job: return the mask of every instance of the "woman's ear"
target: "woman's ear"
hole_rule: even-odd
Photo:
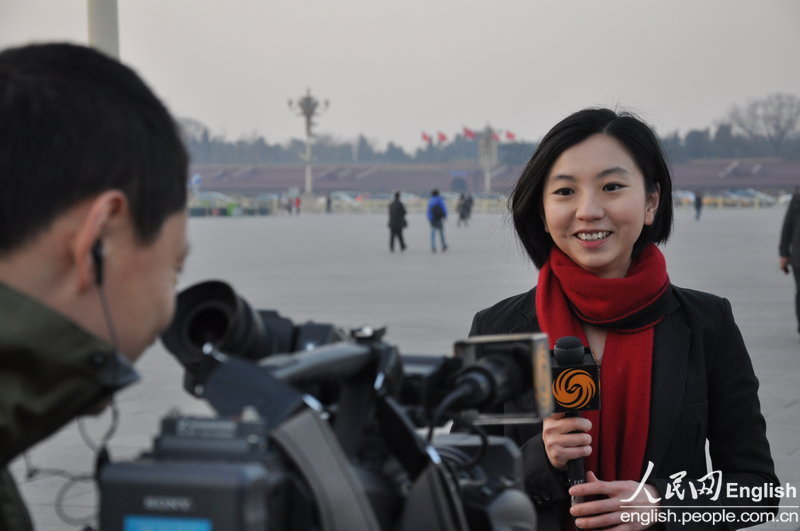
[[[649,226],[654,223],[660,200],[660,184],[656,183],[655,190],[647,193],[644,225]]]

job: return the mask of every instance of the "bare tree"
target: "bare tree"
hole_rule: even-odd
[[[208,130],[206,126],[199,121],[192,118],[185,117],[183,118],[177,118],[178,125],[185,138],[195,140],[200,140],[204,134],[208,135]]]
[[[780,155],[784,145],[789,138],[800,131],[800,98],[792,94],[782,93],[775,93],[760,99],[750,100],[744,107],[734,106],[729,113],[729,119],[734,128],[750,139],[765,142],[775,155]]]

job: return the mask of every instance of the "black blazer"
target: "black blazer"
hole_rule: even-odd
[[[693,500],[688,483],[707,474],[705,443],[708,439],[713,470],[723,471],[723,483],[736,483],[742,486],[759,486],[778,483],[766,435],[766,427],[757,394],[758,382],[728,301],[717,296],[672,286],[666,317],[655,328],[652,374],[650,419],[643,475],[648,461],[655,463],[648,482],[661,492],[661,506],[713,505],[718,506],[760,505],[778,506],[778,498],[765,498],[758,503],[747,498],[728,498],[724,484],[716,501],[705,495]],[[526,490],[536,506],[539,517],[539,530],[560,529],[562,520],[567,516],[568,498],[562,474],[552,468],[546,456],[541,435],[541,425],[506,427],[506,435],[514,439],[521,447],[524,462]],[[540,332],[535,307],[535,288],[528,292],[505,299],[475,315],[470,335]],[[685,488],[685,499],[665,498],[671,474],[687,472],[682,484]],[[505,405],[506,410],[529,410],[532,398],[529,394]],[[679,528],[680,524],[666,524],[667,528]],[[718,529],[736,528],[721,524]]]

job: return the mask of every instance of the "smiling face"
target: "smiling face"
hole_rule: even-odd
[[[653,224],[659,197],[658,191],[647,193],[643,175],[631,156],[619,141],[610,136],[596,134],[562,152],[551,168],[543,188],[543,212],[545,227],[556,246],[582,268],[604,278],[623,278],[630,267],[633,248],[644,226]]]

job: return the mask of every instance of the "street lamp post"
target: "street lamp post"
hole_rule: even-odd
[[[305,164],[305,193],[309,195],[313,193],[312,171],[311,166],[312,159],[311,148],[313,137],[312,127],[315,125],[314,118],[326,110],[329,106],[328,100],[321,102],[312,96],[309,87],[306,94],[296,101],[289,100],[288,104],[290,109],[298,112],[298,115],[304,117],[305,121],[305,153],[303,157]]]
[[[89,45],[101,51],[114,58],[119,59],[119,41],[117,0],[87,0],[88,29]]]
[[[481,132],[478,147],[480,164],[484,171],[484,192],[491,192],[491,184],[492,170],[497,164],[497,134],[488,124],[485,129]]]

